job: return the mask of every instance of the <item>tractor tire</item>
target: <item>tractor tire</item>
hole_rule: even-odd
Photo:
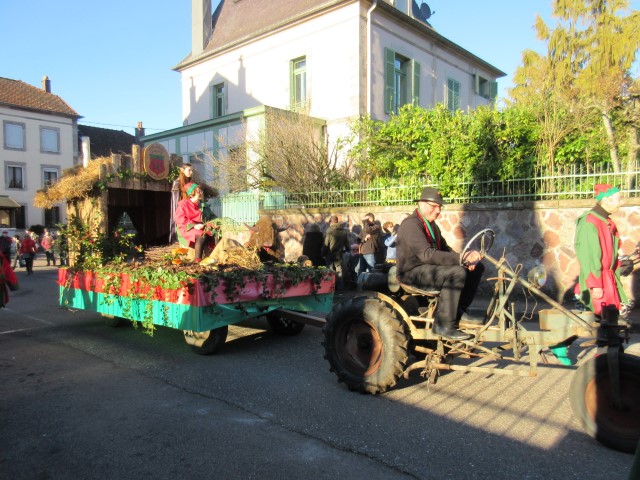
[[[201,355],[211,355],[217,352],[224,344],[226,340],[228,332],[228,325],[207,331],[201,332],[196,332],[188,330],[183,330],[185,341],[193,351]]]
[[[267,322],[274,333],[284,336],[294,336],[299,334],[305,327],[305,323],[292,320],[284,317],[276,310],[266,315]]]
[[[605,446],[617,450],[633,454],[640,439],[640,358],[630,355],[619,353],[619,365],[620,387],[623,409],[616,408],[613,404],[610,391],[610,384],[608,364],[608,356],[605,354],[594,357],[581,366],[576,372],[570,387],[570,399],[573,412],[587,433]]]
[[[402,321],[397,317],[393,309],[378,298],[373,297],[356,297],[335,305],[328,317],[323,329],[324,335],[325,358],[329,361],[331,371],[335,372],[340,382],[344,382],[350,390],[373,394],[382,393],[395,385],[407,366],[409,338]]]

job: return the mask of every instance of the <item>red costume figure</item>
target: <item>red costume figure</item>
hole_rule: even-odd
[[[178,236],[181,244],[195,248],[195,261],[200,262],[206,239],[205,226],[207,220],[210,220],[204,212],[206,207],[201,201],[203,196],[202,189],[195,183],[186,184],[187,199],[179,201],[175,212],[175,216]]]
[[[577,219],[575,238],[575,248],[580,267],[579,280],[575,290],[581,302],[596,314],[600,316],[602,304],[611,305],[620,310],[621,306],[627,299],[620,280],[620,262],[618,258],[618,253],[620,245],[620,237],[614,221],[610,218],[610,214],[614,213],[620,208],[620,196],[618,188],[605,184],[597,184],[595,188],[596,204],[593,209],[585,213]]]
[[[0,260],[2,263],[2,267],[0,271],[0,308],[2,308],[9,302],[9,290],[14,291],[18,289],[18,279],[7,258],[0,252]]]

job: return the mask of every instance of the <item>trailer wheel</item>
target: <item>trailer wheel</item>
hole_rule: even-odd
[[[628,453],[633,453],[640,439],[640,358],[620,352],[619,357],[619,369],[621,397],[623,405],[623,409],[615,408],[610,391],[611,386],[608,367],[608,356],[604,354],[591,359],[577,370],[571,384],[570,391],[571,405],[574,413],[587,433],[605,446]]]
[[[349,389],[372,394],[381,393],[394,386],[406,367],[409,339],[402,322],[397,317],[393,309],[378,298],[364,297],[350,298],[336,305],[328,316],[324,329],[325,340],[323,344],[325,348],[325,358],[330,362],[330,370],[336,373],[339,382],[344,382]]]
[[[266,314],[266,319],[272,331],[278,335],[289,336],[294,336],[299,334],[304,329],[305,325],[304,323],[286,318],[280,314],[278,310]]]
[[[224,344],[226,340],[228,332],[228,325],[207,331],[201,332],[196,332],[188,330],[183,331],[185,340],[192,350],[197,353],[203,355],[210,355],[216,353]]]

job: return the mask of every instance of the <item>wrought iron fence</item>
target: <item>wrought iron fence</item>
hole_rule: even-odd
[[[420,195],[422,188],[429,186],[442,188],[446,201],[453,203],[486,203],[593,198],[594,184],[606,183],[618,186],[625,197],[640,197],[640,170],[621,172],[617,173],[603,170],[585,172],[573,167],[559,169],[553,174],[527,178],[516,178],[504,180],[483,180],[460,182],[453,186],[444,186],[426,183],[421,178],[377,179],[370,182],[359,182],[351,187],[339,190],[296,192],[273,191],[256,193],[246,192],[226,195],[221,198],[210,201],[215,212],[218,216],[230,218],[238,222],[255,223],[258,219],[258,209],[271,210],[295,208],[325,208],[409,205],[413,204]]]
[[[311,208],[408,205],[413,204],[420,195],[422,188],[429,186],[441,188],[447,201],[453,203],[487,203],[592,198],[595,184],[604,183],[615,185],[619,187],[624,197],[640,197],[640,170],[623,172],[597,171],[583,172],[574,167],[563,168],[559,169],[553,174],[527,178],[517,178],[502,180],[479,180],[458,182],[455,186],[446,186],[423,182],[419,178],[387,179],[377,179],[368,183],[361,182],[349,189],[311,192],[293,192],[279,193],[280,197],[278,203],[262,208]]]

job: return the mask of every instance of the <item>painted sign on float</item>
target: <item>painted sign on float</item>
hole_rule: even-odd
[[[145,171],[152,179],[159,180],[167,178],[169,171],[169,155],[164,146],[158,143],[154,143],[144,148],[143,161]]]

